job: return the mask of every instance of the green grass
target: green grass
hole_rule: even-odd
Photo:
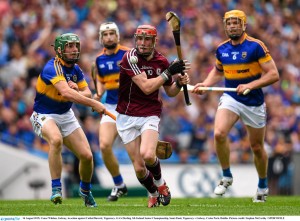
[[[271,196],[266,203],[252,203],[251,198],[174,198],[168,206],[162,206],[155,208],[147,208],[147,197],[124,197],[113,203],[107,202],[105,198],[95,198],[98,204],[98,208],[85,208],[80,198],[76,198],[64,199],[63,204],[59,205],[54,205],[48,200],[0,200],[0,216],[300,216],[300,196],[285,197],[275,196]]]

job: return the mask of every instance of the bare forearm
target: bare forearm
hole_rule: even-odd
[[[212,86],[214,85],[223,79],[223,74],[217,71],[215,67],[208,75],[206,79],[203,82],[204,85],[207,86]]]
[[[79,91],[79,95],[80,94],[85,97],[90,98],[92,97],[90,92],[86,91]]]
[[[279,75],[275,74],[277,73],[275,72],[272,73],[268,73],[262,76],[260,79],[253,81],[250,83],[252,91],[253,89],[257,89],[260,88],[265,87],[274,83],[278,81],[279,79]]]
[[[166,92],[169,97],[174,97],[179,93],[181,88],[180,88],[177,86],[176,85],[175,81],[171,86],[167,87],[166,85],[165,90]]]
[[[89,98],[88,96],[84,96],[82,93],[84,92],[82,91],[81,93],[71,89],[66,91],[64,92],[66,93],[62,94],[63,97],[71,102],[77,103],[80,104],[87,106],[93,107],[94,106],[94,102],[98,102],[94,100]],[[89,95],[87,94],[89,93],[85,92],[86,95]]]
[[[159,89],[165,82],[165,80],[160,76],[159,76],[155,78],[147,79],[147,77],[145,73],[143,73],[138,76],[136,76],[132,78],[135,84],[139,86],[139,87],[143,92],[144,93],[148,95]]]

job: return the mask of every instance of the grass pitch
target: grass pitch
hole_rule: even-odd
[[[107,202],[105,198],[95,198],[98,204],[98,208],[87,208],[83,205],[83,201],[79,198],[64,199],[62,204],[58,205],[54,205],[48,200],[0,200],[0,216],[300,216],[300,196],[283,197],[279,196],[270,196],[266,203],[253,203],[250,198],[176,198],[172,199],[170,205],[166,206],[162,206],[155,208],[147,208],[147,197],[125,197],[121,198],[116,202]]]

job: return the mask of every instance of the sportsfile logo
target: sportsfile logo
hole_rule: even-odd
[[[2,221],[15,220],[21,220],[21,218],[19,217],[1,217],[0,220]]]

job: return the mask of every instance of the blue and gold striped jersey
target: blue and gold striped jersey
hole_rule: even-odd
[[[105,49],[103,49],[101,53],[97,56],[96,60],[96,64],[98,72],[98,78],[100,82],[104,84],[107,94],[106,100],[105,102],[109,104],[117,104],[118,98],[119,81],[120,67],[120,63],[125,52],[129,50],[130,49],[126,47],[118,44],[114,53],[110,55],[106,55],[105,53]]]
[[[72,67],[66,67],[64,61],[56,56],[47,62],[38,78],[36,86],[36,95],[33,110],[39,113],[48,114],[62,114],[68,111],[71,107],[73,103],[65,99],[61,96],[59,92],[54,86],[57,82],[62,81],[67,81],[71,80],[77,84],[79,89],[83,88],[88,86],[83,73],[79,66],[76,64]]]
[[[260,64],[270,61],[272,58],[267,48],[263,42],[257,39],[251,37],[245,34],[242,41],[239,45],[232,45],[229,39],[218,46],[216,53],[216,64],[222,67],[221,71],[223,71],[225,79],[225,87],[231,87],[236,88],[240,84],[245,84],[257,79],[261,77],[262,71]],[[247,96],[238,95],[234,92],[226,92],[235,99],[240,102],[248,106],[258,106],[264,103],[264,97],[262,89],[255,89],[250,92]]]

